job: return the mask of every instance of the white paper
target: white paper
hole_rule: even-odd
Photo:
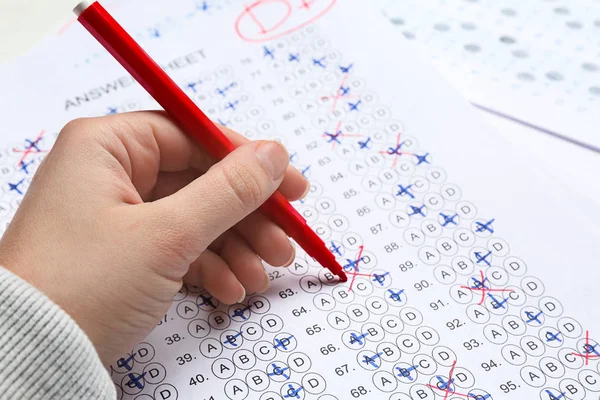
[[[478,119],[472,107],[449,87],[409,46],[387,40],[397,34],[377,13],[359,1],[265,1],[252,4],[249,12],[241,2],[222,3],[222,8],[193,13],[198,4],[181,0],[167,4],[133,0],[113,12],[190,95],[208,115],[254,138],[277,138],[289,148],[293,164],[308,176],[313,188],[304,202],[295,205],[339,257],[352,279],[345,285],[329,281],[327,272],[298,250],[296,262],[287,270],[268,268],[273,280],[268,293],[248,297],[243,305],[211,307],[209,296],[196,288],[183,288],[170,311],[146,340],[110,367],[122,399],[321,399],[513,399],[592,398],[600,388],[599,369],[594,341],[600,329],[593,306],[600,275],[598,271],[598,215],[583,215],[571,202],[569,195]],[[2,97],[5,142],[2,213],[8,222],[28,184],[28,180],[64,122],[75,117],[154,107],[151,100],[80,26],[7,67],[1,78],[10,95]],[[154,36],[150,27],[160,26],[160,35]],[[267,42],[260,41],[266,35],[278,36]]]
[[[496,113],[600,151],[600,135],[597,130],[600,123],[600,54],[597,49],[600,26],[600,8],[598,2],[591,0],[581,0],[563,3],[540,0],[520,1],[516,0],[447,2],[443,0],[411,1],[382,0],[374,3],[383,9],[386,16],[406,37],[418,43],[420,48],[444,75],[451,82],[474,103]]]

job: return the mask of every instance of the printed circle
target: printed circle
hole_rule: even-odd
[[[145,382],[150,384],[155,385],[160,383],[166,378],[167,372],[165,368],[162,364],[158,363],[152,363],[145,366],[143,370],[142,376],[143,376]]]
[[[173,385],[164,383],[166,384],[162,384],[155,389],[154,394],[154,398],[157,399],[162,399],[177,400],[178,398],[178,391]],[[233,399],[231,400],[241,400],[237,398]]]

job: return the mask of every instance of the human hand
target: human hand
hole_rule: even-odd
[[[289,166],[289,156],[282,146],[273,142],[250,142],[230,130],[221,128],[234,143],[241,146],[217,164],[161,112],[137,112],[104,117],[75,120],[62,130],[52,150],[42,162],[18,210],[0,243],[0,264],[34,285],[68,313],[88,335],[106,365],[141,341],[154,327],[167,310],[183,282],[203,287],[222,302],[229,304],[241,301],[245,295],[266,290],[269,281],[259,257],[272,266],[288,266],[294,258],[294,248],[283,231],[263,215],[254,211],[277,189],[290,200],[300,199],[308,191],[308,184],[300,173]]]

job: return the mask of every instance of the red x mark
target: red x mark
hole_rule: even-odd
[[[448,380],[446,384],[446,388],[442,389],[440,388],[436,385],[427,384],[426,386],[432,389],[439,390],[445,392],[444,399],[445,400],[447,399],[448,395],[452,393],[453,395],[466,396],[468,397],[468,395],[464,395],[451,391],[451,388],[455,366],[457,361],[455,360],[453,363],[450,371]]]
[[[393,155],[394,157],[393,164],[392,162],[392,167],[394,167],[395,166],[400,155],[414,155],[414,153],[401,151],[400,148],[401,147],[400,142],[401,133],[398,133],[397,135],[395,147],[394,148],[390,147],[388,150],[383,150],[379,152],[380,154]]]
[[[348,74],[345,74],[343,79],[339,87],[335,96],[321,96],[321,99],[328,99],[333,97],[334,101],[333,100],[332,111],[335,111],[336,109],[337,104],[340,98],[345,97],[343,98],[348,98],[359,97],[357,96],[350,95],[344,94],[343,88],[348,78]]]
[[[23,153],[22,157],[21,158],[17,164],[17,166],[21,165],[21,164],[29,154],[36,154],[48,152],[48,150],[42,150],[36,149],[37,144],[43,136],[45,132],[43,129],[32,143],[28,146],[22,150],[20,149],[13,148],[13,152],[18,153]]]
[[[600,356],[595,348],[598,345],[594,346],[590,345],[589,340],[589,331],[586,330],[586,336],[584,348],[585,352],[585,354],[583,354],[572,352],[572,355],[578,356],[584,358],[585,358],[586,367],[589,363],[590,358],[591,359],[595,359],[600,358]]]
[[[485,297],[486,294],[492,292],[514,292],[514,290],[510,289],[492,289],[485,286],[485,280],[484,275],[482,270],[480,270],[480,275],[481,279],[478,283],[482,286],[477,288],[478,284],[476,287],[465,286],[461,286],[461,288],[468,289],[472,291],[480,291],[481,293],[481,299],[479,303],[477,304],[481,305],[484,303]]]
[[[333,133],[324,133],[322,136],[325,138],[329,138],[329,142],[332,143],[332,150],[336,149],[335,148],[336,143],[341,144],[341,142],[337,139],[341,138],[348,137],[361,137],[364,135],[356,134],[346,134],[342,133],[341,128],[340,130],[342,122],[340,121],[339,121]]]
[[[363,274],[359,273],[358,264],[361,260],[364,249],[364,247],[362,244],[359,248],[359,253],[356,260],[355,261],[353,266],[353,270],[349,271],[344,271],[348,274],[352,274],[352,278],[348,291],[351,291],[355,280],[357,276],[365,276],[370,278],[371,274]]]

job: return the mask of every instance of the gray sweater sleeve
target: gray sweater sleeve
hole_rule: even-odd
[[[116,400],[116,392],[108,372],[103,366],[92,344],[86,335],[68,315],[43,294],[25,281],[0,266],[0,400],[28,399],[60,400],[80,399]]]

